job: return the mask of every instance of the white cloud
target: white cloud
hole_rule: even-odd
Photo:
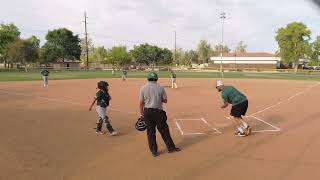
[[[24,37],[35,34],[43,40],[47,30],[62,27],[66,27],[83,37],[83,13],[86,9],[88,17],[88,30],[95,44],[109,47],[120,44],[132,46],[133,44],[141,42],[147,42],[160,45],[164,47],[173,48],[174,36],[174,31],[177,30],[178,42],[178,46],[187,49],[196,48],[197,42],[201,39],[206,39],[215,44],[221,42],[221,22],[218,15],[224,10],[227,14],[227,18],[225,24],[225,38],[226,44],[233,48],[241,40],[246,42],[250,51],[268,51],[273,52],[277,49],[277,45],[274,39],[275,33],[278,28],[294,21],[305,22],[312,31],[314,35],[320,35],[320,30],[318,24],[320,21],[320,9],[315,7],[310,1],[302,0],[284,0],[280,1],[274,0],[265,1],[253,0],[137,0],[68,0],[30,0],[26,1],[20,0],[9,0],[1,3],[0,12],[0,22],[14,22],[21,30]]]

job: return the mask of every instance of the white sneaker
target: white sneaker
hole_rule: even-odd
[[[252,133],[252,129],[249,125],[246,129],[246,136],[250,135]]]
[[[239,131],[235,133],[235,136],[240,137],[246,137],[247,136],[245,132],[242,133]]]
[[[117,131],[112,131],[114,132],[110,133],[111,136],[115,136],[119,134]]]
[[[105,134],[101,131],[96,131],[96,134],[102,135]]]

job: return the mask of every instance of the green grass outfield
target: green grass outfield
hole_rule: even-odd
[[[237,78],[260,79],[274,79],[297,80],[305,80],[320,81],[320,72],[312,72],[314,73],[306,72],[300,72],[296,74],[292,73],[280,73],[250,72],[224,72],[224,78]],[[50,72],[49,79],[52,80],[80,79],[108,78],[121,78],[122,71],[117,71],[113,77],[110,70],[103,70],[81,71],[57,71],[51,70]],[[39,70],[33,70],[29,72],[15,71],[0,71],[0,81],[26,81],[43,80]],[[180,72],[176,72],[178,78],[221,78],[221,73],[217,72],[202,72],[182,71]],[[146,78],[148,72],[142,71],[128,71],[128,78]],[[160,78],[170,78],[170,73],[166,71],[159,71],[158,74]]]

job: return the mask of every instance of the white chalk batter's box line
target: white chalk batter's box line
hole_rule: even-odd
[[[245,118],[252,118],[265,124],[273,128],[274,129],[266,130],[254,130],[251,132],[256,133],[271,132],[280,132],[281,130],[281,128],[271,124],[262,119],[255,116],[251,116],[253,115],[249,116],[245,116]],[[234,117],[228,116],[225,118],[230,120]],[[253,126],[252,128],[254,128]]]
[[[181,124],[180,126],[179,121],[200,121],[202,122],[211,129],[212,129],[214,134],[221,134],[223,133],[209,123],[207,122],[205,118],[197,118],[193,119],[174,119],[175,125],[176,123],[177,128],[181,134],[182,135],[186,136],[195,135],[204,135],[208,133],[197,132],[195,133],[185,133],[181,127]]]

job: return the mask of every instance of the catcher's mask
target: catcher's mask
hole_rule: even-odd
[[[135,127],[138,131],[142,131],[146,130],[147,126],[145,120],[144,121],[143,117],[140,117],[137,122],[136,121]]]

